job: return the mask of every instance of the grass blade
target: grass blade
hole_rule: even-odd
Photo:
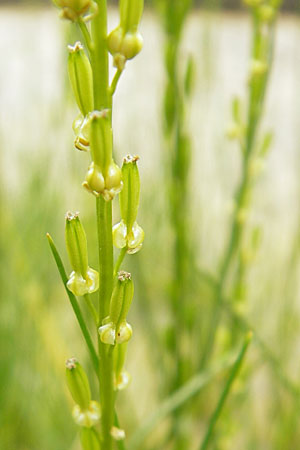
[[[231,352],[227,357],[218,362],[214,367],[208,370],[205,370],[196,375],[192,378],[180,388],[161,403],[158,409],[153,412],[145,421],[131,438],[129,442],[129,446],[130,450],[136,450],[140,448],[145,438],[163,419],[199,392],[203,388],[218,374],[229,367],[234,363],[234,356]]]
[[[61,258],[54,243],[52,238],[48,232],[47,234],[47,238],[54,258],[60,275],[74,312],[89,350],[93,365],[98,377],[98,357],[93,344],[91,337],[84,320],[77,300],[73,293],[68,290],[66,284],[68,280]]]
[[[231,370],[230,375],[224,388],[222,392],[216,407],[212,415],[205,435],[199,450],[205,450],[207,447],[211,437],[213,433],[214,427],[220,415],[225,402],[235,379],[237,376],[245,356],[249,345],[252,339],[252,332],[248,332],[240,352]]]

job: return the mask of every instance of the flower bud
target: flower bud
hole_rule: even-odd
[[[73,409],[72,414],[74,420],[77,425],[83,427],[87,427],[89,428],[93,426],[98,423],[101,415],[100,411],[100,407],[99,403],[95,401],[91,401],[89,405],[88,409],[84,410],[81,409],[79,405],[75,405]]]
[[[128,250],[128,253],[135,253],[141,248],[144,238],[144,232],[141,227],[137,224],[136,219],[138,211],[140,194],[140,179],[137,165],[138,157],[129,155],[124,158],[122,167],[123,189],[120,195],[121,222],[117,224],[113,227],[113,239],[114,245],[118,248],[123,248],[127,246]]]
[[[132,334],[132,327],[125,321],[133,298],[134,288],[133,283],[131,279],[131,275],[127,272],[121,271],[118,276],[118,278],[111,297],[109,316],[105,318],[99,330],[100,338],[102,342],[111,345],[120,344],[129,340]]]
[[[91,65],[89,60],[85,53],[82,45],[80,42],[76,42],[74,46],[68,46],[69,53],[68,64],[68,72],[72,88],[77,104],[84,117],[93,110],[93,78]]]
[[[53,0],[53,3],[58,7],[62,9],[62,17],[68,19],[72,21],[76,21],[79,17],[84,15],[89,9],[92,4],[92,0]]]
[[[70,392],[75,403],[78,404],[81,409],[84,410],[88,409],[91,401],[91,395],[89,383],[86,373],[82,367],[75,358],[71,358],[66,361],[66,374],[67,384]]]
[[[99,274],[88,266],[88,259],[86,235],[77,213],[73,214],[69,212],[66,215],[66,226],[65,233],[66,245],[71,265],[73,270],[70,275],[67,284],[68,289],[75,295],[80,296],[94,292],[99,288]]]
[[[81,445],[83,450],[100,450],[100,445],[99,440],[97,434],[95,430],[91,428],[82,427],[81,429],[80,438]]]

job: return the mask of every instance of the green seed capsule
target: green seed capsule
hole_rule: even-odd
[[[85,231],[80,221],[79,217],[79,213],[74,213],[68,212],[66,215],[66,222],[65,235],[66,245],[70,262],[73,270],[78,273],[83,275],[87,272],[88,268],[88,262],[87,241]]]
[[[82,427],[80,435],[80,439],[81,445],[83,450],[100,450],[100,445],[99,440],[97,434],[95,430],[91,428]]]
[[[138,210],[140,198],[140,178],[137,163],[140,157],[128,155],[124,158],[122,167],[123,189],[119,196],[120,204],[121,216],[127,227],[130,229],[135,221],[136,221]]]
[[[120,194],[120,206],[122,221],[113,227],[113,239],[114,245],[118,248],[123,248],[127,246],[128,250],[128,253],[135,253],[141,248],[144,238],[144,232],[141,227],[137,224],[136,219],[138,211],[140,194],[140,179],[137,165],[138,157],[136,156],[127,155],[124,159],[122,168],[123,188],[122,192]]]
[[[125,33],[129,31],[135,32],[138,28],[142,16],[144,5],[144,0],[120,0],[120,25],[123,29]]]
[[[74,357],[66,361],[66,374],[67,384],[70,392],[75,403],[79,405],[82,410],[88,410],[91,400],[91,394],[88,379],[86,373],[82,367]]]
[[[69,77],[74,95],[78,106],[84,117],[93,110],[93,81],[92,70],[89,59],[86,55],[80,42],[76,42],[75,46],[68,46],[69,51],[68,66]]]
[[[116,343],[120,344],[129,340],[132,334],[132,327],[125,321],[132,301],[134,290],[133,283],[131,279],[131,275],[128,272],[120,271],[111,299],[109,316],[104,320],[102,325],[99,329],[100,338],[103,343],[113,345]]]
[[[99,274],[88,266],[88,258],[86,234],[78,216],[78,213],[73,214],[69,212],[66,215],[66,221],[65,236],[67,249],[71,266],[73,270],[70,275],[67,284],[68,289],[75,295],[80,296],[94,292],[99,288]]]
[[[116,165],[112,158],[112,132],[109,118],[110,110],[106,110],[100,111],[94,111],[89,114],[89,126],[88,130],[89,134],[92,162],[88,170],[83,186],[90,192],[97,196],[102,195],[105,200],[108,201],[112,200],[116,194],[120,192],[123,186],[121,169]]]

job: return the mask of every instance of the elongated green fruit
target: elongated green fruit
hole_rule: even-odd
[[[100,338],[102,342],[110,345],[121,344],[128,341],[131,337],[132,333],[132,329],[126,320],[129,309],[133,298],[134,290],[133,284],[130,273],[122,271],[119,272],[117,281],[111,299],[109,316],[103,321],[103,325],[99,329]]]
[[[119,198],[120,202],[121,217],[122,219],[120,223],[116,224],[113,228],[113,239],[114,245],[118,248],[122,248],[126,247],[128,253],[135,253],[141,248],[144,238],[144,230],[137,224],[136,220],[138,211],[140,194],[140,180],[137,162],[139,158],[136,156],[127,155],[124,159],[122,168],[123,188]]]
[[[85,116],[94,109],[93,106],[93,77],[90,62],[80,42],[76,42],[74,46],[68,46],[69,53],[68,64],[68,72],[72,88],[77,104],[82,114]]]
[[[75,403],[79,405],[82,410],[86,410],[89,408],[91,400],[91,395],[88,378],[83,368],[75,358],[71,358],[66,361],[66,378],[68,387],[73,399]]]
[[[120,0],[120,25],[126,34],[128,31],[133,32],[137,31],[142,16],[144,5],[144,0]]]
[[[69,277],[67,284],[68,289],[75,295],[80,296],[94,292],[99,288],[99,273],[88,266],[88,258],[86,234],[82,225],[79,219],[78,213],[73,214],[69,212],[66,215],[66,222],[65,235],[66,245],[72,269],[72,271]]]
[[[140,157],[128,155],[124,158],[122,167],[123,189],[121,193],[119,198],[120,204],[121,216],[125,223],[128,228],[130,229],[136,220],[138,211],[140,196],[140,178],[137,163]]]

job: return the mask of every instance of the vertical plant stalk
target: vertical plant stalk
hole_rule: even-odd
[[[109,305],[112,292],[113,278],[113,255],[112,232],[112,201],[105,201],[101,196],[96,199],[97,222],[99,257],[99,325],[100,327],[103,319],[109,314]],[[93,45],[91,57],[91,61],[94,83],[94,106],[96,110],[106,109],[110,107],[109,82],[108,55],[106,40],[107,36],[107,4],[106,0],[97,0],[98,12],[92,21],[91,26]],[[112,437],[110,433],[113,425],[114,415],[114,397],[113,374],[113,347],[109,348],[101,342],[98,336],[99,358],[99,368],[100,400],[102,411],[102,422],[101,420],[103,448],[110,450],[112,449]]]
[[[216,333],[221,317],[221,303],[224,296],[227,280],[236,255],[240,247],[241,241],[245,232],[245,220],[241,220],[241,214],[245,205],[247,195],[253,183],[253,178],[251,174],[251,167],[252,159],[256,150],[258,128],[262,118],[264,101],[271,69],[273,55],[274,37],[274,22],[267,27],[268,34],[263,33],[262,24],[257,14],[253,11],[253,24],[252,61],[260,60],[263,53],[266,63],[266,71],[257,80],[250,82],[248,101],[247,124],[245,138],[240,141],[241,152],[243,156],[241,179],[236,191],[235,198],[235,211],[230,229],[228,241],[221,264],[218,281],[215,292],[215,307],[209,329],[207,341],[203,351],[200,367],[204,367],[213,350]],[[242,269],[239,273],[245,275]]]

